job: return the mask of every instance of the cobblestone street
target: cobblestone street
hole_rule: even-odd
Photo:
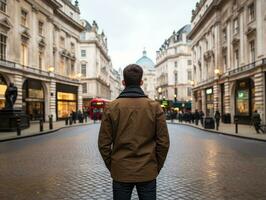
[[[107,200],[112,199],[111,182],[110,176],[101,159],[97,147],[97,140],[99,124],[66,129],[56,133],[20,140],[0,143],[0,200],[53,200],[68,199]],[[230,199],[247,200],[251,199],[258,200],[266,199],[266,144],[262,142],[241,139],[227,136],[209,133],[189,127],[178,125],[169,125],[171,144],[170,151],[165,165],[158,179],[158,187],[157,196],[159,200],[189,199],[194,200],[198,199],[217,200]],[[135,190],[132,199],[137,199]]]

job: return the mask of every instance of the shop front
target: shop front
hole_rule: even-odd
[[[56,83],[56,102],[57,118],[58,120],[66,118],[73,112],[75,112],[77,111],[78,101],[78,87]]]
[[[206,98],[206,116],[209,117],[213,117],[214,115],[214,97],[213,88],[208,88],[205,90]]]
[[[248,124],[252,123],[251,122],[251,117],[255,107],[255,91],[254,82],[252,79],[248,78],[246,79],[239,80],[236,82],[235,101],[235,115],[238,119],[239,123]]]
[[[0,109],[3,109],[5,106],[5,92],[7,88],[7,83],[2,75],[0,75]]]
[[[28,79],[24,82],[23,87],[23,109],[26,114],[30,117],[30,120],[34,121],[36,120],[45,119],[45,100],[44,89],[42,85],[42,82],[38,80]]]

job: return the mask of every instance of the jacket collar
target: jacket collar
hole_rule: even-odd
[[[143,97],[147,98],[147,97],[144,93],[144,92],[141,88],[140,86],[129,86],[125,88],[118,97],[117,99],[122,98],[143,98]]]

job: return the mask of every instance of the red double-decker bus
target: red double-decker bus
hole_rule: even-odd
[[[100,98],[95,98],[90,101],[89,110],[88,108],[89,115],[92,120],[101,120],[103,111],[105,107],[110,101],[111,100],[108,100]]]

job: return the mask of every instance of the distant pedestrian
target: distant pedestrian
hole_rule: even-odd
[[[198,127],[198,125],[200,118],[200,112],[199,114],[198,110],[195,110],[194,117],[195,119],[195,123]]]
[[[130,200],[135,185],[140,200],[156,200],[156,179],[164,164],[169,148],[169,137],[164,113],[159,103],[148,98],[140,87],[143,83],[142,79],[143,71],[140,66],[134,64],[126,67],[123,72],[124,77],[123,84],[125,88],[118,98],[107,105],[104,111],[98,141],[99,149],[106,166],[110,172],[113,179],[113,200]]]
[[[93,117],[94,123],[96,123],[98,115],[98,113],[97,109],[93,109]]]
[[[73,110],[72,113],[72,120],[74,123],[75,125],[76,123],[77,117],[77,113]]]
[[[261,127],[261,119],[260,115],[257,111],[256,109],[252,115],[252,121],[256,131],[259,135],[260,131],[263,133],[264,133],[264,131]]]
[[[204,121],[204,117],[205,115],[203,111],[201,111],[199,112],[201,125],[203,126]]]
[[[172,108],[170,112],[171,117],[171,121],[173,124],[175,117],[176,119],[176,114],[174,110]]]
[[[220,112],[218,110],[215,112],[214,119],[215,117],[216,126],[216,130],[219,130],[219,127],[221,116]]]

